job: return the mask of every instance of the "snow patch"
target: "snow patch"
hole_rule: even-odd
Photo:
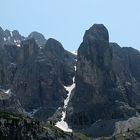
[[[70,99],[70,96],[72,91],[75,87],[75,82],[74,84],[75,76],[73,79],[73,84],[70,86],[64,86],[67,91],[68,91],[68,95],[66,99],[64,101],[64,108],[66,108]]]
[[[20,43],[22,42],[19,40],[14,40],[14,44],[15,42],[16,46],[21,47]]]
[[[11,30],[10,34],[12,38],[13,36],[13,34]]]
[[[6,90],[4,89],[0,89],[0,100],[5,100],[9,99],[12,95],[12,93],[10,89]]]
[[[75,72],[76,70],[76,66],[74,66]],[[75,79],[74,78],[74,80],[75,80]]]
[[[21,45],[19,44],[16,45],[19,47],[21,47]]]
[[[7,40],[5,36],[4,39],[5,42]]]
[[[11,95],[11,89],[7,89],[9,90],[5,90],[5,93],[9,95]]]
[[[77,55],[77,51],[75,51],[71,52],[75,55]]]
[[[72,132],[72,129],[70,129],[66,121],[65,120],[66,116],[66,112],[67,106],[70,100],[70,98],[72,91],[75,87],[75,82],[74,84],[75,78],[74,76],[73,78],[73,84],[70,86],[64,86],[64,87],[68,92],[67,97],[64,101],[64,104],[62,114],[61,121],[58,121],[55,126],[56,126],[64,131],[68,132]],[[76,71],[76,66],[74,67],[75,69]]]

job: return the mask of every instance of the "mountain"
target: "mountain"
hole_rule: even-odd
[[[29,37],[25,37],[20,34],[17,30],[10,31],[6,29],[7,30],[3,30],[0,26],[0,44],[3,45],[5,44],[10,45],[17,45],[19,48],[20,46],[21,41],[25,40],[32,39],[34,38],[39,47],[40,47],[44,46],[47,40],[45,38],[42,34],[36,31],[34,31],[27,36]]]
[[[46,41],[47,41],[43,35],[40,33],[35,31],[30,34],[29,35],[27,38],[29,39],[34,38],[36,42],[39,46],[41,46],[45,45]]]
[[[86,31],[81,44],[78,50],[76,75],[75,79],[76,87],[75,87],[72,99],[67,110],[67,120],[72,129],[78,131],[84,131],[93,137],[108,136],[112,134],[115,128],[115,122],[121,120],[125,120],[129,118],[138,114],[140,109],[140,66],[140,52],[132,48],[128,47],[121,48],[120,46],[115,43],[109,43],[109,35],[108,31],[104,25],[100,24],[94,24],[90,29]],[[110,125],[108,125],[107,121],[111,121]]]
[[[16,99],[12,92],[9,90],[0,90],[0,111],[14,112],[20,114],[21,114],[25,111],[24,110],[21,105],[18,99]]]
[[[51,133],[52,139],[62,138],[62,135],[69,140],[74,139],[76,138],[71,136],[71,139],[63,132],[57,133],[56,126],[63,129],[65,131],[74,132],[71,135],[75,132],[81,132],[93,138],[120,136],[122,133],[127,134],[132,134],[132,131],[139,130],[140,122],[140,92],[140,52],[130,47],[121,47],[116,43],[109,42],[109,33],[106,27],[102,24],[95,24],[87,30],[84,35],[83,40],[78,50],[72,53],[64,49],[63,45],[55,39],[51,38],[47,39],[40,33],[33,31],[28,37],[24,37],[17,31],[12,31],[0,29],[0,111],[3,112],[16,113],[16,115],[20,115],[26,119],[29,118],[31,122],[34,118],[44,123],[48,121],[54,125],[55,132]],[[11,128],[14,129],[8,124],[8,132],[6,135],[11,136]],[[6,127],[0,127],[0,133],[5,134]],[[39,135],[46,137],[43,139],[46,139],[48,135],[44,136],[44,131],[46,134],[46,129],[37,136],[41,139]],[[17,128],[13,130],[17,133]]]
[[[18,45],[16,46],[20,47],[20,42],[26,38],[19,34],[19,32],[17,30],[11,31],[10,31],[6,29],[5,32],[0,26],[0,45],[8,44],[13,45]]]
[[[69,52],[64,49],[61,43],[56,40],[51,38],[47,40],[43,47],[40,47],[32,36],[31,38],[24,38],[20,43],[20,47],[16,44],[10,43],[12,42],[7,43],[3,42],[0,47],[0,89],[4,91],[9,90],[13,93],[15,100],[19,101],[20,104],[26,114],[30,114],[36,110],[32,115],[41,120],[47,120],[54,115],[55,116],[55,121],[60,118],[61,114],[59,111],[57,116],[53,114],[58,110],[58,108],[63,106],[63,102],[67,95],[67,90],[63,87],[70,85],[73,81],[72,79],[75,73],[74,67],[75,63],[75,58],[76,56]],[[0,38],[3,38],[3,33]],[[29,36],[33,35],[32,32]],[[14,34],[13,35],[15,38]]]

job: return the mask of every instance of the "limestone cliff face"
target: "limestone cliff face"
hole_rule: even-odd
[[[70,104],[69,103],[69,108],[67,112],[67,119],[71,125],[74,129],[86,129],[90,127],[94,123],[98,120],[103,119],[109,120],[114,119],[122,119],[133,116],[139,109],[140,99],[140,95],[139,91],[140,87],[140,81],[139,79],[140,75],[139,70],[140,72],[140,53],[134,49],[130,48],[122,48],[115,43],[109,43],[109,34],[105,26],[101,24],[94,24],[90,29],[86,31],[82,42],[78,50],[77,63],[76,80],[75,78],[76,86],[72,100]]]
[[[26,38],[23,37],[16,31],[11,32],[0,28],[0,92],[0,104],[0,110],[14,111],[14,107],[16,112],[25,112],[32,113],[32,116],[42,120],[52,119],[55,121],[59,118],[61,114],[58,109],[58,108],[63,106],[63,102],[66,97],[67,92],[64,86],[70,86],[73,82],[72,78],[75,76],[75,82],[76,86],[71,95],[70,102],[67,109],[66,120],[72,129],[85,132],[93,137],[107,136],[112,134],[114,130],[114,126],[117,121],[127,119],[140,113],[140,52],[130,47],[125,47],[121,48],[118,44],[109,42],[109,33],[105,26],[101,24],[96,24],[86,31],[81,44],[78,50],[77,63],[76,60],[76,56],[64,49],[61,43],[56,40],[51,38],[47,40],[41,34],[34,32]],[[11,96],[2,93],[10,90],[13,94]],[[76,63],[76,74],[74,69]]]
[[[66,96],[67,93],[63,85],[67,85],[71,84],[72,80],[72,76],[74,75],[74,70],[72,66],[75,64],[73,57],[65,51],[61,44],[57,41],[53,39],[48,39],[44,47],[40,49],[33,39],[31,39],[21,43],[21,48],[19,51],[17,67],[16,73],[13,80],[12,89],[15,93],[23,106],[27,111],[33,111],[31,110],[40,108],[38,112],[36,113],[36,117],[42,120],[46,120],[53,115],[58,108],[59,107],[63,106],[63,101]]]
[[[19,44],[7,43],[4,42],[5,38],[5,33],[10,39],[10,36],[15,38],[17,33],[16,31],[11,32],[9,31],[4,31],[0,28],[0,36],[2,39],[3,43],[0,43],[0,89],[5,90],[11,89],[9,90],[16,96],[12,97],[19,101],[21,106],[28,112],[32,112],[34,110],[39,110],[34,115],[38,118],[42,120],[46,120],[54,114],[59,107],[63,106],[64,97],[66,99],[67,92],[64,87],[64,85],[70,85],[72,82],[72,78],[74,74],[75,55],[72,54],[65,50],[61,44],[61,43],[54,39],[49,39],[45,42],[46,41],[42,42],[42,47],[38,46],[38,42],[32,36],[24,40],[20,40],[21,42],[19,47]],[[40,42],[41,43],[41,39]]]
[[[16,30],[12,31],[6,30],[8,29],[4,30],[0,27],[0,46],[3,46],[4,44],[9,45],[18,45],[19,46],[21,41],[25,39],[25,37],[19,34],[20,33]]]
[[[30,33],[28,37],[28,39],[34,38],[36,42],[40,47],[44,46],[47,40],[45,38],[41,33],[35,31],[31,33]]]

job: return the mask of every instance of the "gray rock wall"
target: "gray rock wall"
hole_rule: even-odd
[[[76,86],[72,100],[69,105],[69,109],[67,111],[67,120],[74,130],[85,130],[87,129],[98,120],[126,119],[132,116],[135,116],[137,111],[139,111],[140,97],[139,89],[140,89],[139,77],[140,66],[139,68],[140,62],[140,52],[132,48],[128,48],[126,47],[122,48],[115,43],[109,43],[109,35],[107,30],[104,25],[100,24],[94,24],[90,29],[86,31],[82,42],[78,50],[77,62],[76,81]]]

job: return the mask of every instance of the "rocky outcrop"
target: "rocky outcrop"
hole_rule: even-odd
[[[35,31],[30,34],[29,35],[27,38],[29,39],[34,38],[36,42],[40,47],[44,46],[47,40],[45,38],[42,34]]]
[[[0,26],[0,47],[3,46],[4,40],[4,32],[2,28]]]
[[[15,96],[11,91],[12,90],[4,90],[0,89],[0,111],[4,111],[13,112],[20,114],[21,114],[25,111],[24,110],[21,105],[19,101],[19,100],[16,99]]]
[[[102,137],[97,139],[100,140],[129,140],[127,139],[132,140],[138,140],[140,137],[140,127],[137,128],[132,130],[131,129],[127,129],[127,131],[126,132],[122,132],[119,134],[108,137]]]
[[[69,103],[69,108],[67,112],[67,119],[72,128],[78,130],[82,130],[87,129],[98,120],[126,119],[132,116],[135,116],[137,111],[139,111],[140,97],[139,91],[140,87],[140,81],[139,79],[140,75],[139,70],[140,72],[140,52],[132,48],[122,48],[118,45],[114,43],[109,43],[109,35],[108,31],[104,25],[100,24],[94,24],[90,29],[86,31],[81,44],[78,50],[77,63],[76,79],[75,80],[76,84],[75,91],[70,104]]]
[[[140,104],[140,58],[140,52],[130,47],[125,47],[121,48],[118,44],[109,42],[109,33],[105,26],[101,24],[96,24],[86,31],[81,44],[78,50],[78,55],[77,57],[73,54],[65,50],[60,42],[51,38],[46,40],[42,34],[35,32],[31,33],[27,38],[22,37],[17,31],[10,32],[9,30],[4,30],[0,27],[0,106],[0,110],[14,111],[14,107],[17,112],[28,114],[30,117],[34,117],[44,121],[50,120],[54,122],[60,121],[62,109],[64,103],[64,99],[66,99],[67,93],[65,87],[69,87],[72,83],[76,86],[71,92],[70,101],[67,108],[66,119],[62,121],[68,122],[68,125],[74,130],[83,132],[93,137],[108,136],[121,131],[120,126],[124,125],[127,130],[134,126],[130,124],[126,126],[131,119],[136,123],[135,116],[139,122]],[[8,91],[11,91],[13,94],[9,96]],[[75,83],[73,83],[73,78],[75,75]],[[76,63],[76,75],[74,68]]]
[[[31,140],[89,140],[91,139],[79,133],[66,133],[52,125],[44,123],[45,122],[39,122],[38,120],[27,118],[29,117],[24,117],[20,115],[17,115],[5,112],[0,112],[0,139],[3,140],[28,140],[26,139]]]
[[[7,30],[3,30],[0,26],[0,45],[5,45],[3,44],[8,45],[15,45],[19,47],[20,47],[21,40],[22,41],[27,39],[32,39],[34,38],[36,42],[39,47],[43,47],[45,45],[46,41],[45,37],[40,33],[39,33],[35,31],[28,35],[28,37],[25,37],[20,34],[17,30],[10,31],[6,29]]]
[[[37,43],[35,39],[36,39],[35,32],[30,35],[31,39],[21,40],[20,43],[20,48],[16,43],[15,45],[2,43],[0,49],[0,88],[6,90],[10,89],[14,95],[15,100],[18,100],[23,108],[27,114],[36,110],[37,110],[34,116],[42,120],[46,120],[53,116],[58,116],[53,114],[56,112],[59,107],[63,106],[63,102],[66,97],[67,93],[63,85],[70,85],[72,82],[72,78],[75,74],[74,70],[75,60],[75,55],[72,54],[64,49],[60,42],[54,39],[48,39],[44,46],[40,47]],[[16,39],[20,39],[17,31],[13,31],[11,36]],[[7,37],[11,35],[10,31],[6,30]],[[42,41],[42,46],[44,43]],[[6,32],[2,30],[4,33]],[[3,38],[4,36],[0,37]]]
[[[10,31],[6,29],[5,32],[1,27],[0,29],[0,41],[1,39],[0,44],[2,45],[6,44],[7,45],[18,45],[16,46],[20,47],[20,42],[26,38],[19,34],[20,33],[16,30],[12,31]]]

